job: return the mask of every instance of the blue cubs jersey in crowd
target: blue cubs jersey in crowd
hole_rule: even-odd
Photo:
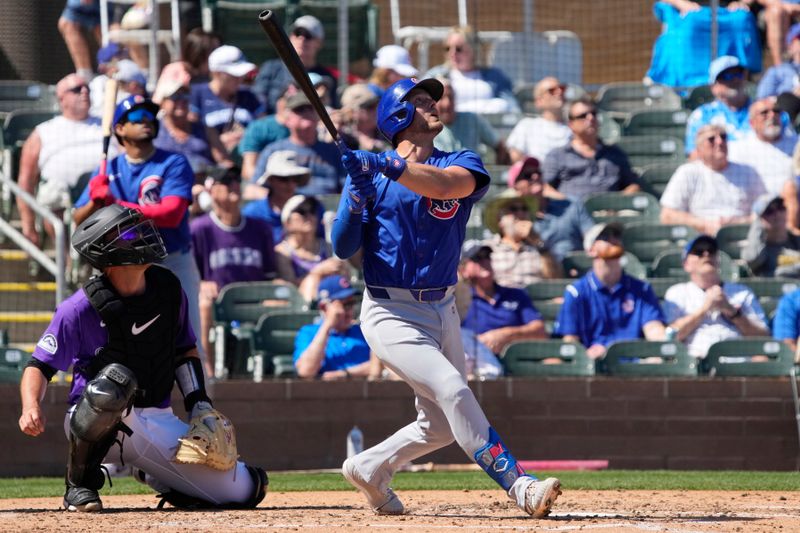
[[[329,371],[342,370],[368,361],[370,356],[370,349],[359,325],[355,324],[343,333],[331,328],[326,344],[324,360],[318,374],[322,374]],[[298,331],[295,341],[295,350],[293,356],[293,360],[295,364],[311,343],[321,327],[322,323],[316,323],[303,326]]]
[[[607,346],[615,341],[643,339],[643,326],[649,322],[665,320],[656,295],[649,284],[623,273],[621,280],[612,288],[604,287],[595,274],[591,271],[567,287],[555,327],[556,334],[561,336],[572,335],[578,336],[582,344],[587,347],[596,344]]]
[[[399,183],[377,175],[372,178],[377,190],[376,198],[363,212],[363,268],[366,285],[414,289],[439,288],[454,285],[457,280],[457,269],[467,224],[472,207],[488,191],[489,177],[478,154],[467,150],[450,153],[435,149],[425,164],[441,168],[460,166],[472,172],[476,180],[476,189],[470,196],[461,199],[435,200],[421,196]],[[346,198],[344,193],[338,210],[347,209]],[[350,178],[348,175],[345,190],[349,185]]]
[[[176,196],[192,202],[191,188],[194,182],[194,175],[188,160],[182,155],[157,149],[151,158],[141,163],[135,164],[129,162],[124,154],[112,159],[108,164],[108,173],[110,181],[110,190],[114,197],[123,201],[143,205],[151,205],[159,203],[163,197]],[[174,228],[158,228],[168,253],[179,251],[188,251],[192,245],[188,221],[189,215],[187,210],[178,226]],[[88,184],[74,207],[84,206],[90,201]]]
[[[536,320],[541,320],[542,316],[536,309],[527,293],[521,289],[506,287],[495,284],[495,293],[492,302],[484,299],[478,295],[474,288],[471,290],[472,301],[466,315],[463,319],[461,326],[479,335],[488,331],[501,328],[524,326]]]

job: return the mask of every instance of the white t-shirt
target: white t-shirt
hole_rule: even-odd
[[[753,167],[735,163],[731,163],[719,173],[699,161],[693,161],[680,166],[670,179],[660,199],[661,206],[677,210],[705,219],[714,219],[720,217],[750,216],[753,202],[766,191],[763,181]]]
[[[793,177],[792,155],[798,138],[794,135],[783,135],[774,143],[769,143],[761,140],[752,132],[741,140],[729,143],[729,161],[735,162],[753,167],[761,177],[768,192],[780,196],[784,183]]]
[[[685,340],[690,355],[699,358],[705,358],[711,345],[722,340],[742,337],[737,328],[717,311],[707,314],[697,329],[690,335]],[[674,285],[667,290],[662,307],[668,324],[672,323],[679,318],[694,313],[701,308],[706,298],[705,291],[691,281]],[[742,313],[752,322],[766,328],[767,319],[754,293],[746,286],[736,283],[729,283],[725,282],[722,287],[729,302],[735,307],[741,307]]]
[[[521,152],[529,156],[537,158],[541,163],[552,149],[563,146],[571,140],[571,130],[565,124],[545,119],[541,117],[527,117],[520,120],[510,133],[506,142],[507,147]]]
[[[481,73],[478,69],[466,74],[454,69],[449,72],[450,81],[455,95],[455,106],[457,112],[489,113],[503,113],[515,111],[505,99],[494,97],[492,86],[481,78]]]

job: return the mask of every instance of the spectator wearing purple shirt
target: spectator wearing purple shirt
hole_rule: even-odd
[[[243,216],[240,209],[241,175],[238,167],[212,169],[208,177],[207,187],[212,203],[212,211],[193,220],[190,225],[194,255],[201,277],[199,301],[201,330],[198,334],[208,356],[209,373],[213,375],[214,362],[208,333],[212,323],[213,304],[222,288],[232,282],[263,281],[275,278],[276,272],[275,254],[271,226],[262,220]]]

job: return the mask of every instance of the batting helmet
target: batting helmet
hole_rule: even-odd
[[[416,88],[424,89],[436,102],[440,99],[444,90],[442,83],[435,79],[431,78],[419,81],[415,78],[407,78],[399,81],[390,86],[384,93],[379,103],[377,113],[377,121],[378,129],[386,139],[395,145],[395,136],[409,126],[413,120],[415,108],[412,104],[406,101],[409,92]]]
[[[154,132],[153,137],[157,136],[159,129],[159,120],[156,118],[159,111],[159,106],[154,103],[150,100],[140,95],[131,95],[120,102],[116,107],[113,119],[112,129],[115,129],[116,125],[124,121],[124,120],[131,111],[142,108],[152,113],[154,120]],[[115,133],[118,142],[122,142],[119,136]]]
[[[152,263],[165,258],[167,254],[161,237],[151,219],[145,219],[140,212],[117,204],[112,204],[93,213],[77,227],[72,237],[72,245],[76,251],[94,267],[100,269],[110,266],[135,265]]]

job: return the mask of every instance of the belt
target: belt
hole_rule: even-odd
[[[446,296],[448,288],[444,287],[442,288],[420,289],[408,289],[409,292],[414,300],[418,302],[436,302],[440,301]],[[389,292],[384,288],[366,286],[370,294],[373,298],[382,299],[391,299]]]

